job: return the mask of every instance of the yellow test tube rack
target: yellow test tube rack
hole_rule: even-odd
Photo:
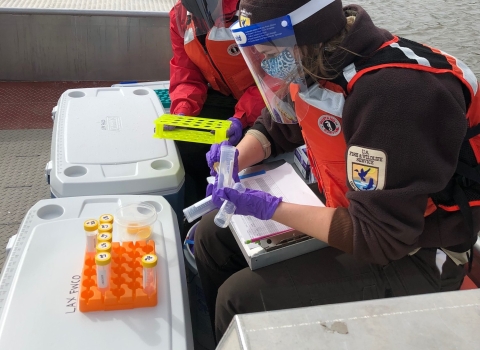
[[[228,140],[227,131],[231,125],[231,121],[213,119],[197,117],[180,116],[169,114],[164,114],[155,120],[155,132],[154,137],[183,141],[208,144],[220,143],[223,141]],[[174,130],[168,131],[164,131],[164,125],[176,126]]]

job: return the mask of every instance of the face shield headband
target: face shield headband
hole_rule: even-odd
[[[239,21],[230,27],[236,42],[253,76],[274,121],[279,123],[290,124],[298,123],[298,121],[290,94],[290,84],[296,84],[296,91],[306,92],[307,88],[300,56],[294,31],[294,26],[333,2],[335,0],[312,0],[285,16],[254,24],[250,24],[248,18],[241,17]]]

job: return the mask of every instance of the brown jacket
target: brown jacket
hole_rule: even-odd
[[[360,259],[380,264],[399,259],[420,247],[440,247],[459,252],[468,250],[472,242],[471,234],[460,212],[446,212],[440,209],[428,217],[424,217],[428,196],[443,189],[455,171],[460,148],[467,129],[465,114],[467,106],[461,83],[453,75],[432,73],[398,68],[387,68],[372,72],[359,79],[351,93],[347,96],[343,112],[343,129],[347,147],[354,145],[384,150],[387,155],[386,182],[384,190],[374,191],[349,191],[346,195],[350,202],[349,208],[337,208],[331,224],[328,241],[331,246],[353,254]],[[390,33],[375,26],[368,15],[360,6],[352,5],[347,8],[356,10],[357,14],[354,26],[341,45],[361,57],[339,51],[331,58],[332,62],[342,61],[339,71],[349,64],[360,59],[367,59],[386,41],[393,37]],[[303,142],[299,126],[276,124],[265,109],[253,128],[264,133],[272,143],[272,155],[291,151]],[[480,229],[480,207],[473,209],[475,232]]]

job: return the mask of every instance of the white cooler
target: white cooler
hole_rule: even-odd
[[[154,90],[164,109],[166,113],[170,113],[170,109],[171,101],[169,95],[169,87],[170,83],[167,79],[167,81],[157,81],[139,82],[135,81],[123,82],[116,84],[112,85],[112,87],[146,87],[150,88]]]
[[[179,220],[183,219],[184,185],[185,172],[174,140],[154,139],[154,120],[165,112],[154,91],[147,87],[132,87],[115,87],[68,90],[63,93],[52,113],[54,124],[51,149],[51,159],[46,168],[46,177],[51,189],[52,197],[60,198],[90,195],[131,194],[163,195],[174,208]]]
[[[17,237],[7,258],[0,279],[0,349],[16,350],[37,349],[61,350],[148,349],[171,350],[193,349],[193,345],[181,242],[177,223],[171,207],[164,198],[156,196],[93,196],[42,200],[29,210],[20,226]],[[79,312],[78,299],[81,291],[80,280],[83,265],[86,241],[82,223],[89,218],[97,218],[104,213],[114,213],[119,206],[136,202],[147,202],[157,209],[157,220],[154,225],[152,238],[155,243],[158,258],[157,271],[158,306],[117,311]],[[112,241],[118,241],[115,222]]]

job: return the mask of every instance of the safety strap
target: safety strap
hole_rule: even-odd
[[[480,184],[480,165],[474,166],[459,161],[457,165],[456,172],[454,177],[455,181],[453,191],[453,198],[455,202],[459,207],[461,212],[472,235],[473,240],[475,243],[478,234],[474,231],[472,210],[469,204],[469,201],[465,193],[463,188],[470,186],[469,181]],[[465,138],[466,143],[469,139],[479,134],[480,134],[480,124],[468,129]],[[473,260],[473,243],[470,249],[468,259],[468,271],[471,271]]]
[[[480,134],[480,124],[478,124],[475,126],[467,129],[467,133],[466,134],[465,139],[468,140],[479,134]]]
[[[334,0],[312,0],[293,11],[289,14],[292,25],[295,25],[303,21],[317,12],[321,10],[328,5],[334,2]]]
[[[464,191],[461,186],[463,183],[463,179],[461,175],[460,176],[456,175],[456,179],[453,190],[453,198],[455,202],[459,207],[461,212],[472,235],[472,238],[476,238],[476,232],[474,232],[472,211],[471,210],[468,199],[466,196]],[[469,252],[468,261],[468,272],[470,272],[472,267],[473,259],[473,242]]]

